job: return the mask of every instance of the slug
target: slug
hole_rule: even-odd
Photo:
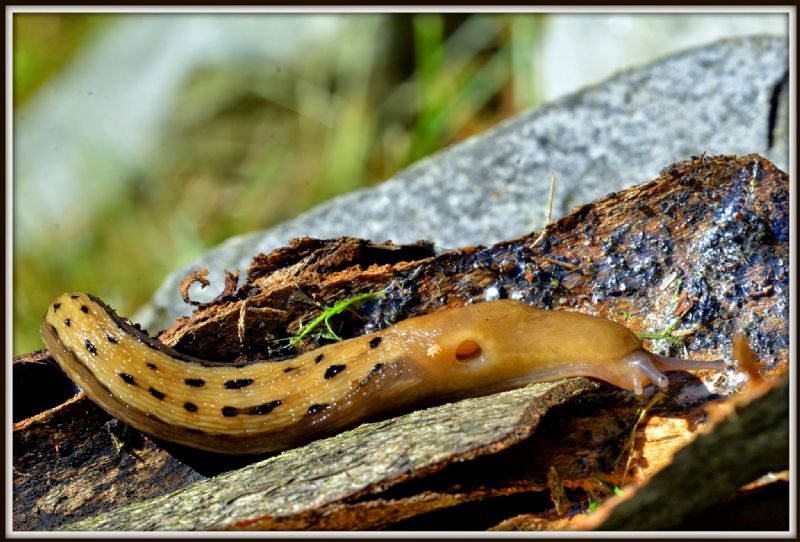
[[[49,308],[40,328],[45,344],[64,371],[90,398],[111,415],[152,436],[191,447],[226,454],[252,454],[281,451],[343,430],[368,419],[416,406],[436,404],[465,397],[486,395],[531,383],[580,376],[596,377],[639,394],[649,382],[665,389],[669,381],[662,371],[696,369],[723,370],[723,360],[700,362],[663,357],[644,350],[641,340],[624,326],[606,319],[574,312],[535,309],[519,301],[501,300],[479,303],[405,320],[384,330],[318,348],[289,360],[252,362],[240,365],[208,361],[186,356],[145,335],[91,294],[63,294]]]

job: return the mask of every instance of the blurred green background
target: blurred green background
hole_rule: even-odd
[[[14,354],[42,348],[38,328],[45,306],[62,291],[90,291],[102,297],[127,316],[148,300],[167,273],[229,237],[279,223],[335,195],[380,182],[421,157],[496,124],[499,120],[538,103],[534,71],[534,56],[543,15],[392,15],[382,29],[391,32],[385,46],[348,50],[336,66],[304,62],[270,78],[269,98],[258,92],[258,81],[241,81],[251,73],[234,66],[199,68],[182,84],[181,97],[165,122],[154,163],[144,164],[107,205],[93,213],[89,222],[75,232],[65,231],[23,241],[14,239]],[[50,14],[16,14],[13,19],[14,107],[22,111],[38,90],[114,29],[126,15]],[[346,40],[324,46],[346,48]],[[311,80],[315,92],[302,92]]]

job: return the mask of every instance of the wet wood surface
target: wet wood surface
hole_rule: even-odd
[[[470,528],[488,528],[513,515],[515,499],[542,512],[545,526],[558,527],[565,516],[553,513],[554,501],[572,511],[611,494],[608,485],[640,484],[671,463],[672,456],[708,423],[710,406],[747,388],[746,380],[732,371],[714,377],[672,372],[669,392],[634,426],[644,401],[612,386],[579,379],[436,407],[385,420],[269,458],[224,458],[154,441],[108,417],[81,394],[57,406],[43,399],[36,415],[37,370],[63,390],[44,353],[14,363],[15,412],[17,394],[32,396],[14,427],[14,529],[47,530],[61,527],[117,529],[311,529],[448,528],[447,510],[478,505]],[[341,337],[358,336],[403,319],[467,303],[511,296],[541,308],[579,310],[621,321],[634,331],[657,332],[673,325],[670,340],[654,342],[650,348],[698,359],[730,357],[730,339],[735,331],[746,331],[765,380],[779,378],[788,368],[788,178],[762,157],[701,157],[667,167],[659,178],[582,207],[548,227],[541,242],[538,233],[494,245],[435,254],[429,245],[394,246],[355,239],[303,240],[253,260],[246,284],[161,333],[158,339],[186,353],[219,361],[281,357],[312,349],[325,341],[312,335],[293,349],[284,340],[326,308],[359,293],[383,290],[385,294],[334,321]],[[495,507],[508,515],[498,518],[490,514]]]

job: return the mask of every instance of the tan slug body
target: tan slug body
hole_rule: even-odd
[[[114,313],[108,306],[88,294],[64,294],[50,306],[40,329],[46,345],[61,367],[90,398],[113,416],[152,436],[197,448],[229,454],[247,454],[279,451],[337,432],[377,416],[421,404],[433,404],[464,397],[485,395],[530,383],[579,376],[595,377],[639,393],[650,381],[665,388],[668,382],[661,370],[723,369],[723,361],[695,362],[662,357],[645,351],[640,340],[624,326],[605,319],[574,312],[539,310],[511,299],[485,302],[406,320],[381,331],[326,346],[289,360],[253,362],[245,365],[221,364],[185,356],[146,336]]]

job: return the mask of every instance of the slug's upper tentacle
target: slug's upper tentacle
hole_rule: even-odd
[[[620,323],[576,312],[539,310],[517,301],[503,300],[476,304],[409,319],[381,331],[329,345],[288,360],[231,365],[188,357],[168,348],[129,325],[100,300],[85,294],[64,294],[49,307],[41,327],[46,346],[63,369],[97,404],[119,419],[153,436],[206,450],[236,454],[283,450],[389,413],[465,397],[485,395],[531,383],[581,376],[595,377],[640,394],[650,381],[663,388],[669,383],[661,371],[677,369],[722,369],[722,362],[694,362],[656,356],[643,349],[641,340]]]
[[[662,371],[678,371],[701,370],[705,369],[719,371],[724,370],[727,365],[725,361],[721,359],[717,360],[701,361],[689,360],[678,358],[668,357],[653,353],[648,353],[653,361],[654,365]]]

